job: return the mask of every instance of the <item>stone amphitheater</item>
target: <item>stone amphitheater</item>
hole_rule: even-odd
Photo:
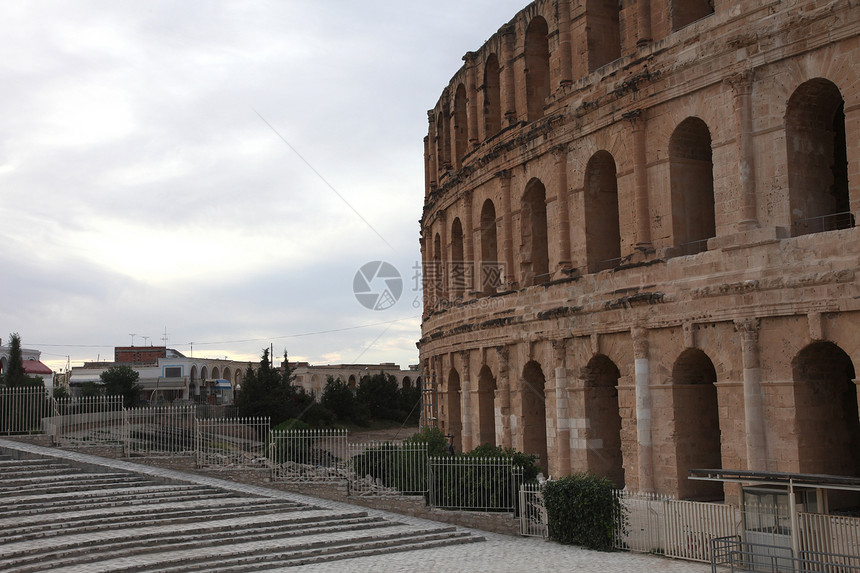
[[[425,386],[425,423],[439,424],[464,451],[486,442],[534,453],[553,476],[582,471],[603,474],[620,486],[696,499],[738,501],[738,486],[688,479],[689,469],[704,468],[860,476],[860,424],[855,366],[860,358],[860,233],[854,223],[860,209],[860,4],[845,0],[539,0],[529,4],[465,60],[430,111],[425,148],[426,189],[421,229],[425,305],[419,349]],[[860,506],[857,496],[848,496],[831,506]]]
[[[487,533],[241,483],[20,442],[0,439],[0,571],[14,573],[50,571],[58,573],[135,572],[210,572],[300,570],[305,571],[377,571],[492,572],[521,571],[538,566],[543,571],[581,570],[603,573],[656,570],[681,573],[704,573],[708,566],[621,552],[601,553],[524,538]]]

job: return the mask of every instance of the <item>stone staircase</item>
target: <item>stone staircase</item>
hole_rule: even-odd
[[[92,572],[107,571],[145,572],[228,572],[270,570],[291,566],[482,541],[482,538],[457,528],[433,524],[415,525],[373,515],[360,509],[329,508],[291,500],[282,495],[255,495],[204,484],[176,483],[123,471],[84,471],[52,458],[15,460],[0,455],[0,572]]]

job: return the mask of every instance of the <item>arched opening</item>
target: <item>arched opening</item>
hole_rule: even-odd
[[[526,33],[525,46],[526,81],[528,116],[528,121],[534,121],[543,117],[546,100],[550,94],[548,27],[546,20],[539,16],[532,19]]]
[[[707,250],[707,240],[716,235],[712,152],[710,131],[704,121],[695,117],[689,117],[679,124],[670,138],[669,149],[673,228],[675,237],[675,246],[680,247],[682,255],[691,255]]]
[[[350,375],[348,379],[348,383],[347,384],[349,389],[353,391],[356,391],[357,387],[356,375]]]
[[[237,385],[241,384],[242,378],[242,374],[238,367],[234,373],[234,387],[239,386]]]
[[[436,123],[436,155],[440,172],[446,171],[451,168],[450,159],[450,152],[449,131],[442,113],[438,113]]]
[[[488,139],[498,134],[501,129],[501,103],[500,80],[500,69],[498,59],[496,54],[490,54],[485,64],[484,81],[484,96],[483,115],[484,119],[485,137]]]
[[[467,286],[466,273],[466,264],[464,258],[464,239],[462,225],[459,218],[455,218],[452,224],[451,233],[451,260],[449,265],[451,273],[451,283],[452,298],[456,299],[463,296]]]
[[[411,389],[412,385],[412,381],[410,377],[408,376],[403,376],[401,387],[404,389]]]
[[[596,355],[588,363],[583,372],[585,383],[585,401],[589,430],[587,459],[589,472],[606,477],[619,488],[624,488],[625,481],[621,443],[621,420],[617,386],[620,373],[616,365],[605,355]]]
[[[836,344],[821,341],[812,343],[800,351],[792,362],[795,404],[798,428],[799,472],[860,477],[860,419],[858,415],[857,389],[854,382],[855,370],[850,357]]]
[[[216,380],[221,378],[219,369],[217,366],[213,366],[212,369],[212,379],[216,379]]]
[[[613,157],[606,151],[598,151],[587,163],[585,177],[585,209],[587,264],[589,273],[616,267],[620,263],[621,247],[616,167]]]
[[[229,367],[225,367],[222,373],[221,379],[222,378],[228,381],[231,381],[231,370]]]
[[[689,469],[722,469],[721,437],[717,389],[715,385],[717,380],[716,369],[707,354],[697,349],[686,349],[676,360],[672,370],[678,488],[679,498],[709,500],[723,498],[722,483],[688,479]]]
[[[447,422],[446,433],[452,436],[452,443],[457,451],[462,451],[462,442],[461,438],[462,430],[460,392],[461,388],[460,383],[460,378],[457,370],[452,368],[448,374],[447,385]]]
[[[525,364],[522,375],[522,386],[521,393],[522,405],[523,451],[530,454],[535,454],[539,456],[538,463],[543,469],[547,468],[546,408],[545,397],[545,378],[539,363],[532,360]]]
[[[714,13],[714,0],[672,0],[670,3],[670,13],[673,30],[677,30],[702,18]]]
[[[462,168],[462,161],[467,151],[468,137],[466,104],[466,90],[464,85],[460,84],[456,91],[454,101],[454,164],[456,169]]]
[[[477,440],[480,445],[488,444],[492,446],[496,446],[495,423],[495,402],[496,380],[490,369],[487,365],[483,365],[479,373],[478,379],[477,398],[478,426],[478,433]]]
[[[208,370],[207,366],[203,366],[201,369],[201,379],[205,381],[205,380],[209,379]]]
[[[527,186],[521,203],[521,232],[522,236],[521,249],[521,273],[523,286],[531,286],[545,283],[549,281],[548,243],[545,187],[539,180],[533,179]]]
[[[621,57],[620,22],[620,3],[616,0],[588,0],[586,4],[588,55],[589,71],[593,71],[602,66]]]
[[[786,114],[786,130],[787,158],[791,216],[794,236],[853,227],[855,222],[850,209],[844,101],[838,88],[828,80],[818,78],[803,83],[789,99]]]
[[[482,207],[480,232],[481,244],[481,264],[480,275],[482,293],[486,295],[494,293],[501,284],[501,273],[498,263],[497,239],[496,213],[492,200],[486,199]]]
[[[434,296],[433,306],[441,300],[444,296],[444,273],[442,253],[443,247],[440,234],[437,232],[434,238],[433,259],[432,281]]]

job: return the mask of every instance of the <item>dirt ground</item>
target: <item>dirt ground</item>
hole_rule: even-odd
[[[364,443],[372,441],[381,441],[400,442],[418,432],[418,426],[405,426],[402,428],[393,428],[378,430],[360,431],[350,432],[348,438],[349,442],[356,443]]]

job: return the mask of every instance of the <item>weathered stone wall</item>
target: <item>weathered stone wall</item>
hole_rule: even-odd
[[[860,360],[858,262],[860,235],[853,222],[860,213],[860,101],[856,62],[860,60],[860,7],[844,2],[689,2],[636,0],[624,3],[539,0],[528,5],[475,52],[469,52],[429,116],[425,158],[426,183],[421,245],[425,266],[425,309],[419,346],[426,393],[425,421],[435,421],[466,450],[486,441],[539,453],[551,475],[594,470],[630,487],[696,498],[720,497],[709,484],[688,480],[688,470],[706,464],[724,468],[860,475],[860,453],[855,365]]]

